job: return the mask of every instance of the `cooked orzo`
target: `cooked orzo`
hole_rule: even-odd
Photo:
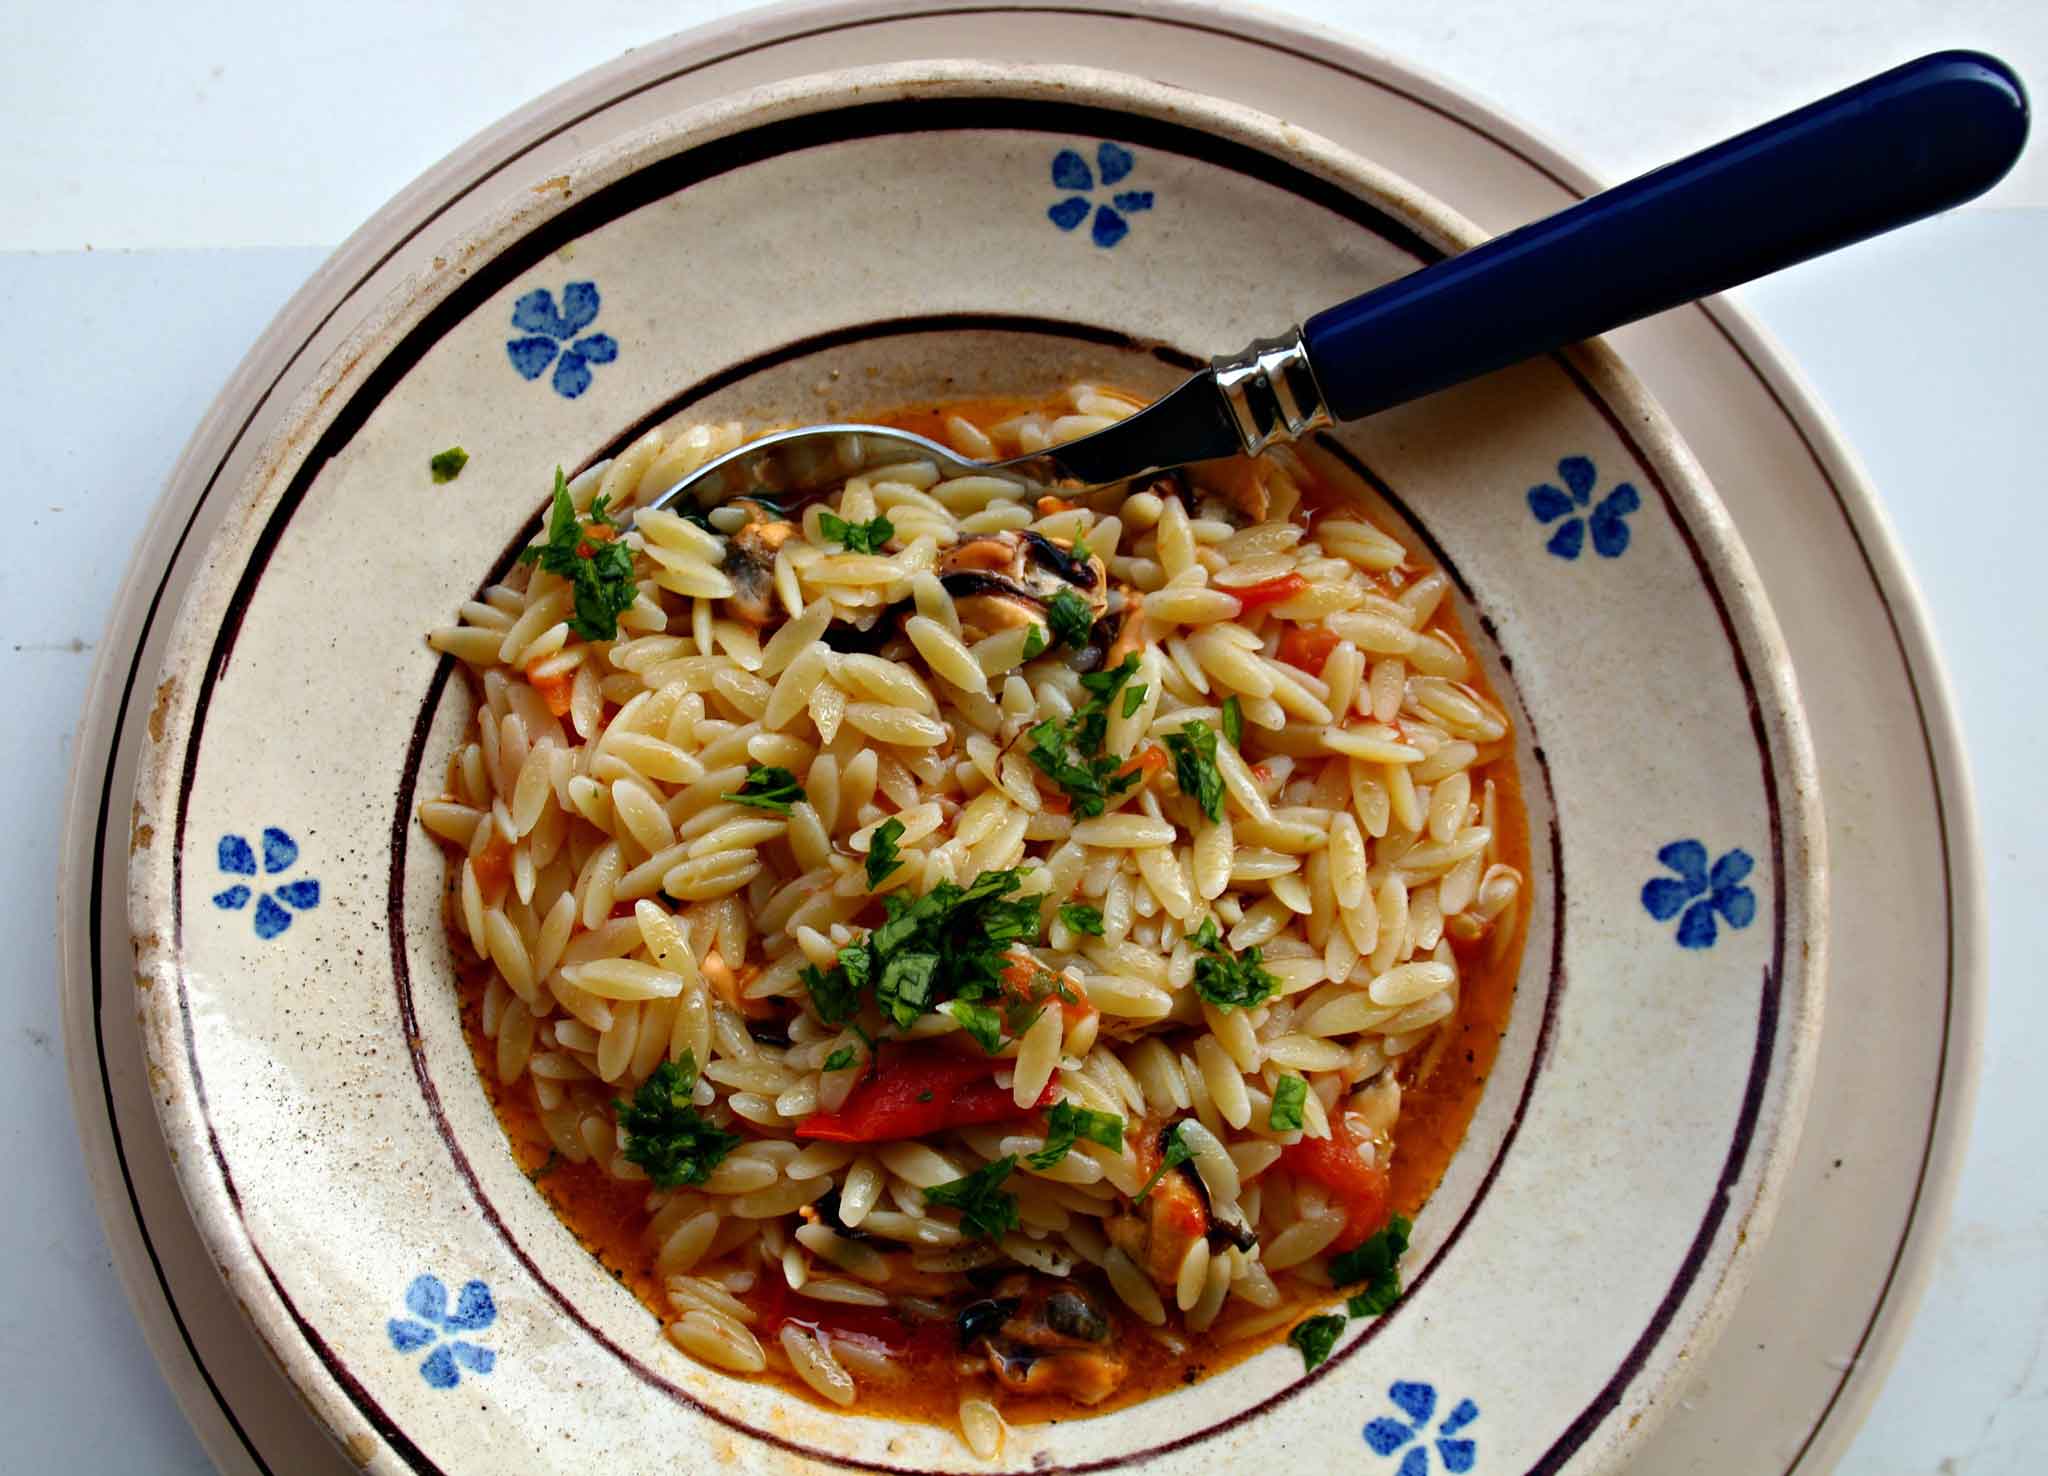
[[[474,675],[476,725],[420,819],[451,851],[449,906],[473,1047],[516,1154],[566,1221],[651,1307],[677,1349],[715,1368],[774,1378],[837,1407],[950,1421],[987,1458],[1010,1423],[1120,1405],[1220,1368],[1286,1333],[1313,1364],[1344,1324],[1392,1305],[1408,1226],[1469,1121],[1505,1021],[1519,952],[1528,859],[1508,725],[1452,613],[1447,579],[1292,452],[1200,468],[1126,492],[1080,496],[988,476],[944,480],[929,461],[875,469],[802,506],[754,499],[680,513],[641,506],[745,434],[732,423],[657,430],[555,489],[541,541],[430,640]],[[1131,400],[1084,386],[1056,402],[944,405],[894,417],[978,456],[1039,448],[1130,413]]]

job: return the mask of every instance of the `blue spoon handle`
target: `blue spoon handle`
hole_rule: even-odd
[[[1310,318],[1302,329],[1308,357],[1329,409],[1339,420],[1356,418],[1763,275],[1959,204],[1983,192],[2007,172],[2020,153],[2029,127],[2026,95],[2012,70],[1985,54],[1951,50],[1920,58]]]

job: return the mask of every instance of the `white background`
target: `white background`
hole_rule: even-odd
[[[0,427],[17,450],[0,569],[0,746],[17,765],[17,817],[0,855],[0,932],[17,965],[0,982],[13,1022],[0,1030],[0,1140],[11,1202],[0,1218],[0,1383],[11,1411],[0,1470],[203,1473],[207,1464],[148,1359],[110,1265],[77,1156],[64,1078],[49,911],[61,794],[78,705],[129,539],[206,404],[264,324],[331,247],[442,153],[530,97],[637,44],[747,8],[718,0],[542,6],[530,0],[352,0],[301,9],[253,0],[73,0],[64,6],[17,0],[0,25]],[[2048,1466],[2048,1174],[2043,1165],[2048,954],[2039,925],[2048,876],[2042,773],[2045,477],[2036,432],[2048,399],[2048,138],[2003,186],[1968,211],[1793,271],[1738,294],[1786,344],[1865,461],[1924,588],[1969,738],[1992,894],[1991,1007],[1978,1122],[1951,1231],[1927,1303],[1873,1416],[1841,1469],[1850,1476],[2002,1476]],[[1342,29],[1486,97],[1608,178],[1620,179],[1926,49],[1970,44],[2005,56],[2048,97],[2048,0],[1428,0],[1404,5],[1295,0],[1278,8]]]

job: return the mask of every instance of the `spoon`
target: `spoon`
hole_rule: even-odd
[[[1339,420],[1357,419],[1948,209],[1990,189],[2015,163],[2029,131],[2027,96],[2013,71],[1994,57],[1946,50],[1919,58],[1526,226],[1316,314],[1284,335],[1256,340],[1240,354],[1219,358],[1156,402],[1106,429],[1040,452],[995,462],[973,461],[930,439],[872,424],[817,425],[766,435],[704,465],[663,493],[655,507],[686,500],[705,508],[745,492],[797,495],[823,490],[865,470],[910,459],[935,461],[944,477],[992,473],[1042,484],[1110,485],[1200,460],[1260,452]]]

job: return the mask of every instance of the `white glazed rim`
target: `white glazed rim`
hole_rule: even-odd
[[[1768,747],[1780,755],[1786,931],[1795,938],[1825,937],[1817,778],[1792,687],[1790,660],[1731,524],[1662,415],[1607,349],[1594,346],[1578,357],[1600,398],[1639,430],[1636,447],[1670,484],[1701,550],[1762,703]],[[1152,102],[1148,111],[1202,115],[1263,139],[1267,149],[1376,197],[1440,242],[1469,245],[1480,233],[1394,176],[1234,105],[1075,68],[1031,69],[922,65],[782,84],[712,104],[602,150],[571,173],[578,195],[688,142],[751,126],[769,113],[827,107],[851,85],[917,80],[943,87],[998,83],[1013,92],[1038,83],[1071,96],[1083,91],[1107,106]],[[1794,949],[1781,985],[1788,991],[1786,1066],[1772,1076],[1755,1138],[1755,1192],[1737,1205],[1737,1247],[1707,1255],[1709,1293],[1650,1336],[1656,1345],[1621,1384],[1653,1409],[1680,1358],[1699,1356],[1739,1291],[1789,1163],[1817,1042],[1821,969],[1818,948]],[[456,285],[453,271],[404,284],[325,367],[240,490],[208,560],[214,574],[188,594],[166,670],[190,669],[216,623],[202,617],[209,587],[240,568],[262,535],[258,529],[323,427],[390,348]],[[268,1296],[258,1296],[249,1314],[329,1427],[356,1407],[304,1346],[311,1331]],[[180,1180],[209,1245],[227,1268],[259,1269],[230,1194],[204,1153],[181,1153]],[[174,1143],[197,1149],[206,1140],[186,1066],[165,988],[145,1000],[159,1064],[184,1086],[166,1110],[166,1133]],[[180,683],[165,713],[170,741],[145,753],[137,790],[153,814],[170,814],[195,693]],[[485,260],[561,209],[559,198],[517,200],[448,251],[458,263]],[[143,937],[167,923],[170,902],[153,868],[136,868],[133,926]],[[1638,1418],[1620,1431],[1598,1431],[1610,1460],[1624,1456],[1650,1427]],[[175,959],[145,955],[144,968],[175,970]]]

